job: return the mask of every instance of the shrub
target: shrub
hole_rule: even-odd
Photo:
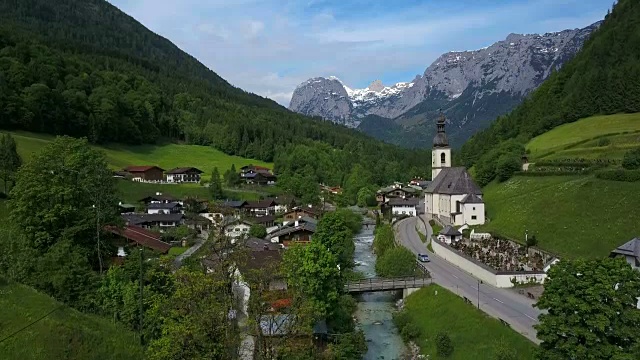
[[[266,227],[262,225],[258,224],[255,224],[251,226],[249,233],[250,236],[263,239],[262,238],[266,237],[267,234]]]
[[[429,223],[430,226],[434,226],[436,224],[435,221],[436,220],[430,219],[428,223]]]
[[[527,244],[526,242],[527,247],[532,247],[536,246],[538,242],[536,236],[534,235],[532,235],[527,237]]]
[[[623,168],[627,169],[628,170],[633,170],[640,169],[640,148],[636,148],[626,152],[623,158],[622,164]]]
[[[598,140],[597,145],[599,147],[603,147],[608,146],[611,144],[611,140],[607,137],[603,137]]]
[[[496,167],[496,176],[498,180],[502,182],[507,180],[513,176],[517,171],[521,170],[521,162],[519,157],[515,154],[509,153],[501,156],[498,160]]]
[[[453,353],[454,349],[452,342],[448,334],[443,332],[441,332],[436,335],[436,351],[439,357],[449,357]]]
[[[419,327],[415,324],[411,322],[407,324],[400,330],[400,334],[404,341],[416,340],[417,339],[421,336],[421,332]]]
[[[500,342],[496,347],[494,358],[496,360],[515,360],[517,359],[517,355],[515,351],[507,346],[504,342]]]
[[[634,170],[616,169],[614,170],[603,170],[596,172],[596,178],[607,180],[618,181],[631,182],[635,182],[640,181],[640,170]]]

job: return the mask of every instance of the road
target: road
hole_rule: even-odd
[[[533,326],[538,323],[538,317],[542,311],[532,307],[534,301],[507,289],[501,289],[485,284],[479,285],[477,279],[473,276],[427,250],[426,244],[422,242],[416,231],[416,227],[420,220],[416,217],[411,217],[396,223],[396,238],[404,246],[416,254],[421,253],[429,253],[431,261],[425,264],[432,276],[433,282],[459,295],[468,298],[476,307],[479,301],[479,308],[490,316],[506,321],[514,329],[538,345],[540,341],[536,338],[536,332]],[[427,225],[428,239],[431,235],[431,228]]]
[[[195,244],[188,249],[183,253],[177,256],[174,260],[174,268],[178,270],[181,266],[183,261],[197,251],[207,240],[209,236],[208,232],[204,231],[198,235],[197,239]]]

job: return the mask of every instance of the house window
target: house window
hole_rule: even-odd
[[[478,218],[476,217],[478,216],[475,215],[471,216],[472,221],[473,220],[476,220]]]
[[[443,151],[443,153],[441,153],[441,163],[443,166],[446,162],[446,155]]]
[[[476,209],[474,206],[473,208],[474,212]]]

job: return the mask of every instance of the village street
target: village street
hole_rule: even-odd
[[[179,269],[181,266],[183,261],[197,251],[207,240],[209,236],[209,232],[204,231],[198,235],[195,244],[188,249],[183,253],[177,256],[174,260],[174,265],[175,269]]]
[[[493,317],[506,321],[514,329],[535,343],[540,343],[536,336],[536,332],[532,325],[539,323],[537,319],[541,312],[536,308],[532,307],[534,301],[507,289],[501,289],[485,284],[479,284],[478,280],[473,276],[427,250],[426,243],[423,243],[416,230],[416,226],[420,227],[424,226],[418,217],[410,217],[399,222],[395,225],[396,233],[396,239],[404,246],[414,253],[429,254],[431,261],[425,264],[435,283],[457,294],[470,300],[473,305],[477,307],[479,300],[481,310]],[[427,239],[431,236],[431,227],[427,224]]]

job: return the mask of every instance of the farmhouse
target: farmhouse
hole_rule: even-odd
[[[231,217],[226,217],[223,221],[225,224],[223,228],[225,234],[231,241],[231,243],[235,243],[238,239],[244,236],[248,236],[248,234],[252,224],[246,221]]]
[[[417,211],[418,199],[412,198],[408,199],[398,198],[391,198],[387,203],[390,208],[393,215],[402,215],[417,216]]]
[[[184,215],[179,213],[161,214],[144,214],[135,213],[131,214],[123,214],[122,216],[127,224],[146,228],[154,228],[156,227],[161,229],[166,228],[176,227],[183,224],[184,220]]]
[[[640,270],[640,238],[635,238],[613,250],[610,254],[610,257],[624,257],[628,264],[630,264],[632,268]]]
[[[175,202],[180,203],[180,201],[176,198],[172,196],[168,195],[166,195],[160,192],[156,192],[154,195],[146,196],[146,197],[139,200],[139,202],[141,202],[147,205],[154,203],[168,203]]]
[[[294,207],[289,211],[283,214],[284,221],[293,221],[305,216],[310,218],[319,219],[320,215],[316,210],[317,209],[310,208],[298,207]]]
[[[200,183],[202,171],[194,167],[181,167],[172,169],[166,172],[166,181],[170,183]]]
[[[302,217],[302,218],[286,223],[279,229],[267,236],[272,243],[279,243],[288,246],[295,242],[296,243],[307,243],[311,241],[312,237],[316,230],[317,223],[316,220],[306,217]]]
[[[256,217],[263,216],[271,215],[275,214],[276,201],[273,199],[265,199],[258,201],[248,201],[244,206],[245,211],[251,215]]]
[[[147,209],[147,214],[170,214],[181,213],[182,207],[179,203],[175,202],[171,202],[165,203],[153,202],[148,204]]]
[[[474,225],[485,224],[485,212],[481,189],[473,180],[464,167],[451,167],[451,151],[445,131],[445,119],[442,114],[437,123],[438,131],[433,141],[432,160],[432,181],[425,190],[425,213],[438,218],[445,223],[456,225]]]
[[[165,170],[157,166],[129,166],[122,170],[128,174],[132,181],[143,182],[162,182],[164,178],[163,172]]]
[[[411,186],[403,186],[399,182],[390,186],[381,189],[376,192],[376,199],[379,204],[387,203],[390,199],[395,198],[399,198],[403,199],[416,197],[419,193],[421,191]]]
[[[272,173],[270,169],[260,166],[248,165],[241,168],[240,176],[247,184],[268,185],[272,185],[276,183],[277,177]]]

